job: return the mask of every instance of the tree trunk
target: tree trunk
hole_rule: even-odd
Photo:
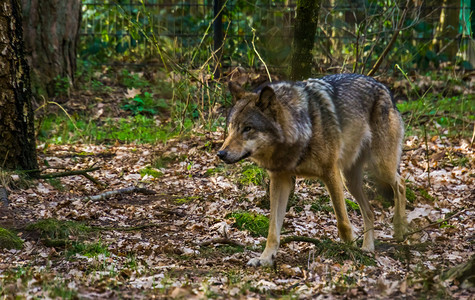
[[[81,17],[81,0],[22,0],[24,18],[23,22],[25,46],[26,46],[27,59],[32,71],[32,79],[33,93],[36,95],[44,95],[53,96],[56,94],[67,93],[74,82],[74,76],[76,69],[77,46]]]
[[[291,76],[292,80],[302,80],[311,77],[313,64],[312,50],[314,46],[316,32],[318,20],[318,16],[321,0],[298,0],[296,10],[297,14],[294,31],[293,51],[291,67]]]
[[[29,77],[29,68],[24,57],[24,46],[22,38],[22,34],[20,0],[3,0],[0,6],[0,169],[13,169],[33,170],[38,168],[36,157],[36,152],[34,131],[33,114],[31,103],[31,91]]]
[[[433,43],[437,52],[442,53],[446,55],[448,60],[454,62],[459,48],[458,36],[459,22],[460,0],[443,0],[442,9],[440,16],[440,21],[437,27]]]

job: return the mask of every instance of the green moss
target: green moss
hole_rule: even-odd
[[[333,207],[328,204],[332,202],[331,201],[330,197],[326,196],[322,196],[318,198],[311,204],[311,208],[309,208],[313,211],[320,211],[333,212]]]
[[[244,165],[242,171],[242,173],[238,181],[239,184],[244,185],[256,185],[256,186],[264,184],[264,180],[267,178],[267,174],[264,170],[253,164],[248,164],[250,165]]]
[[[218,166],[214,168],[207,169],[205,173],[206,176],[211,177],[218,174],[223,173],[225,171],[225,167],[221,165]]]
[[[411,202],[409,203],[414,203],[417,197],[415,193],[411,188],[410,186],[406,185],[406,197],[407,201]]]
[[[143,177],[147,175],[151,176],[154,178],[158,178],[164,175],[163,174],[163,173],[155,169],[150,166],[147,166],[139,171],[140,175]]]
[[[431,196],[428,192],[428,191],[423,188],[418,188],[418,190],[421,196],[426,200],[433,202],[435,200],[434,197]]]
[[[0,248],[13,249],[21,249],[23,245],[23,241],[14,233],[6,229],[0,227]]]
[[[194,200],[198,200],[201,198],[198,196],[187,196],[189,197],[178,198],[174,200],[175,203],[179,205],[184,204],[186,204]]]
[[[357,203],[352,201],[348,199],[345,199],[346,204],[348,209],[351,210],[355,211],[359,213],[360,213],[360,208],[358,204]]]
[[[376,265],[376,262],[373,257],[370,256],[359,248],[350,244],[346,243],[338,243],[326,238],[320,239],[316,239],[307,237],[293,236],[289,236],[281,239],[281,245],[294,241],[308,242],[314,244],[317,252],[316,255],[320,255],[334,260],[339,263],[343,263],[347,260],[351,260],[358,264],[363,265]]]
[[[106,256],[110,256],[110,254],[107,248],[108,247],[101,244],[103,243],[99,242],[95,242],[97,243],[72,243],[71,247],[67,252],[66,256],[69,257],[74,256],[72,255],[78,254],[92,258],[102,254]]]
[[[266,237],[268,232],[269,224],[269,219],[265,216],[260,214],[247,212],[235,212],[227,215],[226,218],[234,218],[235,220],[234,226],[240,230],[247,230],[254,236],[261,236]]]
[[[78,236],[82,235],[91,230],[91,228],[81,223],[72,221],[66,221],[54,219],[50,218],[51,219],[45,219],[29,225],[25,228],[30,231],[36,231],[42,238],[55,239],[69,239],[70,236]]]

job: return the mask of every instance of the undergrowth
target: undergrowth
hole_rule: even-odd
[[[235,221],[233,226],[240,230],[247,230],[254,236],[260,236],[267,237],[269,225],[269,220],[266,216],[259,214],[255,213],[238,211],[239,212],[234,212],[227,215],[226,218],[230,219],[231,218],[235,220]]]

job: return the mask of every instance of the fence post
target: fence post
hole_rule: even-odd
[[[216,63],[214,75],[214,79],[219,79],[221,75],[220,69],[220,65],[222,56],[223,46],[223,42],[222,15],[221,11],[222,7],[222,0],[214,0],[214,18],[215,20],[213,25],[214,31],[214,47]]]

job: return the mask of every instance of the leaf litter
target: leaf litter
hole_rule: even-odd
[[[375,265],[359,263],[351,259],[339,260],[340,252],[329,254],[308,242],[287,242],[279,251],[275,268],[253,268],[245,266],[247,261],[262,251],[265,238],[234,226],[235,219],[228,217],[237,212],[249,212],[255,215],[268,215],[268,208],[255,205],[265,194],[265,186],[243,185],[240,177],[247,162],[229,166],[219,161],[214,154],[222,141],[222,129],[215,132],[196,132],[186,140],[172,139],[165,144],[149,145],[43,145],[39,147],[39,162],[46,162],[49,168],[77,170],[100,166],[90,175],[108,186],[100,186],[82,176],[63,177],[58,181],[39,180],[26,189],[11,189],[9,208],[2,208],[0,225],[15,229],[24,241],[23,249],[0,250],[0,295],[13,297],[118,298],[255,298],[288,296],[292,298],[387,298],[436,296],[473,299],[474,288],[464,288],[456,281],[441,281],[440,275],[442,271],[468,260],[474,253],[475,149],[463,140],[435,137],[426,143],[416,136],[407,139],[401,165],[401,172],[414,196],[407,209],[411,230],[424,229],[409,236],[404,243],[398,244],[392,239],[392,208],[386,209],[379,201],[374,201],[377,239]],[[319,182],[298,179],[295,191],[296,199],[285,216],[283,237],[294,235],[339,242],[335,219],[331,210],[321,209],[322,205],[330,205],[327,192]],[[28,232],[27,226],[46,219],[78,222],[95,230],[80,237],[71,235],[67,237],[71,242],[62,246],[48,247],[41,237]],[[82,201],[87,197],[135,185],[155,191],[155,195],[139,194],[119,194],[97,201]],[[350,210],[349,214],[358,235],[362,235],[362,220],[357,210]],[[155,169],[157,173],[141,172],[144,168]],[[321,206],[311,206],[317,199]],[[458,212],[456,217],[448,218]]]

